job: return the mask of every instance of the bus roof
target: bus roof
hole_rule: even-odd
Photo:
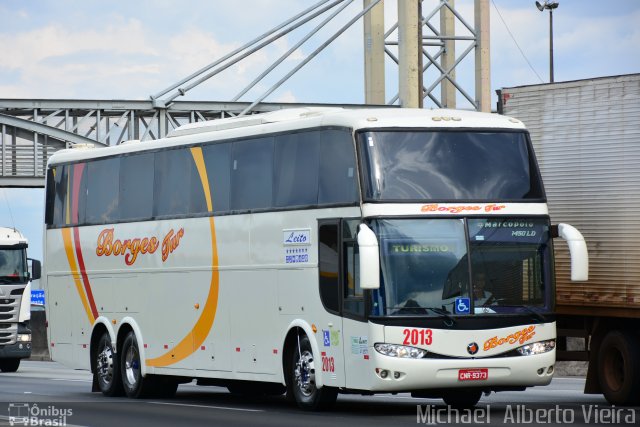
[[[246,137],[258,135],[326,126],[344,127],[355,130],[363,129],[420,128],[427,129],[431,128],[504,129],[525,129],[524,124],[516,119],[496,114],[462,110],[436,109],[370,108],[354,109],[347,109],[336,107],[304,107],[276,111],[248,116],[227,118],[184,125],[172,131],[167,138],[141,142],[133,141],[110,147],[95,149],[85,146],[59,151],[50,158],[49,164],[63,163],[92,158],[206,142]]]

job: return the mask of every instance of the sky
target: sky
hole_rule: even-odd
[[[221,0],[0,0],[0,98],[87,99],[146,99],[278,25],[304,9],[316,4],[319,0],[248,0],[244,2]],[[640,72],[640,0],[558,0],[559,6],[553,13],[555,82]],[[533,0],[490,0],[491,70],[492,106],[496,103],[495,90],[500,88],[549,82],[549,12],[539,12]],[[274,102],[364,103],[362,26],[360,21],[348,29],[265,100]],[[229,101],[282,54],[290,49],[319,22],[320,18],[293,32],[187,93],[185,100]],[[32,257],[42,259],[43,190],[0,189],[0,226],[16,226],[30,239]],[[239,100],[254,101],[362,9],[362,0],[356,0],[294,53],[266,79]],[[457,69],[457,81],[473,96],[474,53],[462,60]],[[387,100],[397,92],[397,68],[388,58],[386,62]],[[473,0],[456,0],[456,9],[473,26]],[[385,20],[387,28],[396,21],[397,0],[385,0]],[[424,16],[438,5],[438,0],[423,0]],[[456,22],[458,35],[469,35],[462,23]],[[457,102],[460,108],[471,108],[460,94]],[[459,55],[469,45],[459,41],[456,49]],[[424,82],[429,83],[436,75],[429,71]]]

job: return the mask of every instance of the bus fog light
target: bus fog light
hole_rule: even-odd
[[[395,373],[394,371],[393,377],[394,375],[394,379],[399,379],[401,377],[401,373],[396,371]]]
[[[381,343],[377,343],[373,346],[377,352],[386,356],[404,358],[418,359],[426,357],[427,351],[425,350],[413,347],[399,345],[393,344]]]
[[[389,372],[386,370],[381,370],[379,374],[381,378],[383,378],[384,379],[388,377]]]
[[[525,356],[545,353],[550,351],[555,348],[555,340],[545,340],[547,341],[542,341],[529,344],[522,346],[516,349],[519,354]]]
[[[20,342],[31,342],[31,334],[18,334],[17,337],[17,341]]]
[[[547,371],[547,375],[549,375],[553,374],[554,370],[554,366],[553,365],[549,367],[548,367]]]
[[[538,375],[543,375],[545,370],[544,368],[541,368],[537,370]]]

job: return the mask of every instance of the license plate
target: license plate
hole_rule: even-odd
[[[484,380],[488,379],[488,369],[483,368],[481,369],[460,369],[458,373],[458,381],[473,381]]]

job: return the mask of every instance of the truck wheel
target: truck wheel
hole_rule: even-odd
[[[295,401],[300,408],[306,410],[320,410],[325,409],[333,405],[337,398],[337,389],[325,386],[321,388],[316,388],[314,358],[308,337],[306,335],[299,337],[292,349],[292,362],[289,374],[288,387],[288,395],[292,396]]]
[[[106,396],[112,397],[117,396],[121,396],[123,392],[122,384],[119,373],[119,363],[118,358],[113,350],[110,337],[108,333],[104,333],[99,339],[95,356],[95,369],[94,374],[99,390]]]
[[[609,403],[617,405],[632,405],[640,402],[640,344],[637,336],[627,331],[613,330],[606,335],[601,344],[598,354],[598,370],[599,380],[603,394]]]
[[[0,371],[9,373],[11,372],[15,372],[18,370],[20,363],[20,359],[18,358],[10,358],[6,359],[0,359]]]
[[[443,399],[445,403],[453,408],[460,409],[464,409],[473,408],[479,401],[482,395],[482,390],[473,390],[455,389],[448,392],[443,395]]]

